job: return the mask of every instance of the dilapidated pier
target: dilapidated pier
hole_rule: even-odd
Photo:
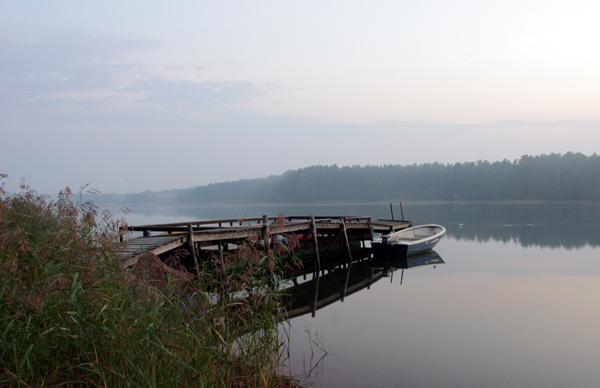
[[[374,233],[391,233],[411,226],[411,222],[402,220],[380,220],[372,221],[370,217],[362,216],[289,216],[270,217],[266,215],[261,217],[209,220],[162,224],[128,226],[121,234],[126,237],[136,233],[141,236],[122,239],[122,258],[125,266],[133,265],[143,254],[150,253],[163,257],[179,249],[186,249],[191,253],[195,261],[212,253],[234,250],[236,246],[245,242],[255,242],[259,240],[268,245],[282,236],[293,234],[299,239],[301,250],[312,253],[316,256],[318,266],[320,266],[320,257],[335,252],[345,251],[350,254],[353,246],[366,247],[365,243],[373,239]]]

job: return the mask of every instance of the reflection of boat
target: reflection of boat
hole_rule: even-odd
[[[423,266],[443,264],[445,263],[438,253],[432,250],[431,251],[416,255],[411,256],[395,255],[375,255],[373,258],[372,265],[373,269],[377,268],[394,270],[399,269],[406,269]]]
[[[440,264],[446,264],[437,252],[432,250],[421,254],[412,256],[400,255],[374,255],[372,263],[373,270],[381,269],[383,276],[386,277],[393,276],[393,272],[401,268],[402,272],[400,284],[401,284],[404,276],[404,269],[426,266],[433,266],[433,268]]]
[[[433,249],[440,239],[445,234],[446,230],[442,225],[429,224],[425,225],[421,225],[401,230],[397,232],[382,236],[382,237],[371,242],[374,254],[378,255],[387,253],[395,255],[413,255],[425,252]]]

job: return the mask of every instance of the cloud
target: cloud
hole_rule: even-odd
[[[5,34],[0,35],[0,56],[2,60],[1,75],[11,88],[31,93],[99,89],[118,87],[124,77],[129,77],[141,67],[126,62],[127,54],[144,50],[157,50],[160,46],[157,41],[149,40],[129,40],[107,35],[92,34],[81,31],[63,31],[50,29],[43,33],[35,34],[31,31],[9,35]]]
[[[165,115],[194,114],[202,116],[223,114],[248,102],[267,95],[276,89],[274,85],[235,80],[225,81],[197,80],[197,74],[203,70],[203,66],[174,64],[162,66],[149,65],[128,59],[145,51],[159,51],[162,45],[158,41],[143,39],[125,39],[115,36],[76,31],[61,31],[51,30],[46,34],[37,34],[27,31],[16,35],[0,34],[0,100],[3,104],[0,110],[17,117],[27,112],[35,111],[53,115],[64,113],[72,114],[78,111],[117,111],[121,110],[146,111],[156,114],[157,110]]]
[[[514,159],[526,154],[574,151],[588,153],[595,152],[600,141],[600,121],[508,121],[477,124],[413,121],[372,122],[373,117],[380,119],[390,117],[377,111],[378,106],[385,104],[409,111],[413,105],[426,112],[432,106],[425,103],[399,103],[392,94],[376,96],[363,108],[364,96],[345,87],[362,84],[360,80],[340,81],[340,88],[313,88],[309,96],[298,99],[290,92],[311,82],[327,83],[329,73],[319,75],[298,67],[307,76],[300,82],[272,75],[284,85],[268,82],[271,76],[255,79],[245,69],[254,66],[235,56],[241,62],[227,62],[225,57],[217,57],[211,64],[182,62],[164,63],[155,59],[163,53],[163,43],[152,39],[128,39],[118,36],[78,30],[8,28],[0,26],[0,170],[18,181],[23,176],[43,192],[56,192],[68,185],[75,187],[88,182],[104,191],[128,192],[187,187],[214,182],[259,177],[317,164],[359,165],[404,164],[434,162],[451,163],[464,161]],[[369,118],[363,124],[351,123],[353,111],[332,109],[330,105],[344,99],[356,110],[369,111]],[[277,99],[289,106],[296,104],[306,107],[260,114],[260,105]],[[334,112],[341,122],[325,122],[316,118],[320,110]],[[263,58],[255,62],[262,66]]]
[[[239,81],[223,82],[207,81],[199,82],[183,80],[179,81],[172,81],[158,77],[152,77],[139,83],[132,91],[143,93],[143,97],[138,100],[140,104],[154,107],[180,115],[184,114],[219,115],[254,99],[267,95],[270,89],[269,85]]]

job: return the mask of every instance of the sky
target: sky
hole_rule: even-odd
[[[191,187],[212,183],[264,177],[314,165],[370,165],[515,160],[524,155],[577,152],[590,155],[600,150],[600,56],[596,41],[600,33],[600,1],[517,0],[493,1],[370,0],[166,1],[62,1],[9,0],[0,2],[0,171],[7,191],[17,192],[21,181],[42,193],[54,194],[68,186],[75,190],[87,184],[103,193],[127,193]]]

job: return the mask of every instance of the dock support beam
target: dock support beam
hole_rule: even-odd
[[[195,267],[196,275],[199,275],[200,273],[199,265],[196,252],[196,248],[194,242],[193,228],[192,224],[188,224],[188,245],[191,251],[194,262]]]
[[[350,264],[352,261],[352,255],[348,237],[344,218],[342,218],[341,221],[340,226],[342,233],[342,234],[344,241],[345,247],[347,254],[349,262]]]
[[[321,271],[321,266],[319,254],[319,249],[317,237],[317,232],[315,219],[313,215],[311,215],[311,231],[313,238],[314,250],[317,263],[317,271]]]
[[[341,226],[343,236],[348,259],[347,264],[347,269],[345,283],[343,290],[342,299],[342,303],[346,295],[347,288],[351,269],[353,260],[352,259],[352,255],[350,246],[346,229],[345,220],[346,219],[342,218],[340,228]]]
[[[263,215],[262,220],[262,239],[264,244],[264,248],[266,252],[268,252],[270,247],[270,239],[268,227],[268,217],[267,215]]]

